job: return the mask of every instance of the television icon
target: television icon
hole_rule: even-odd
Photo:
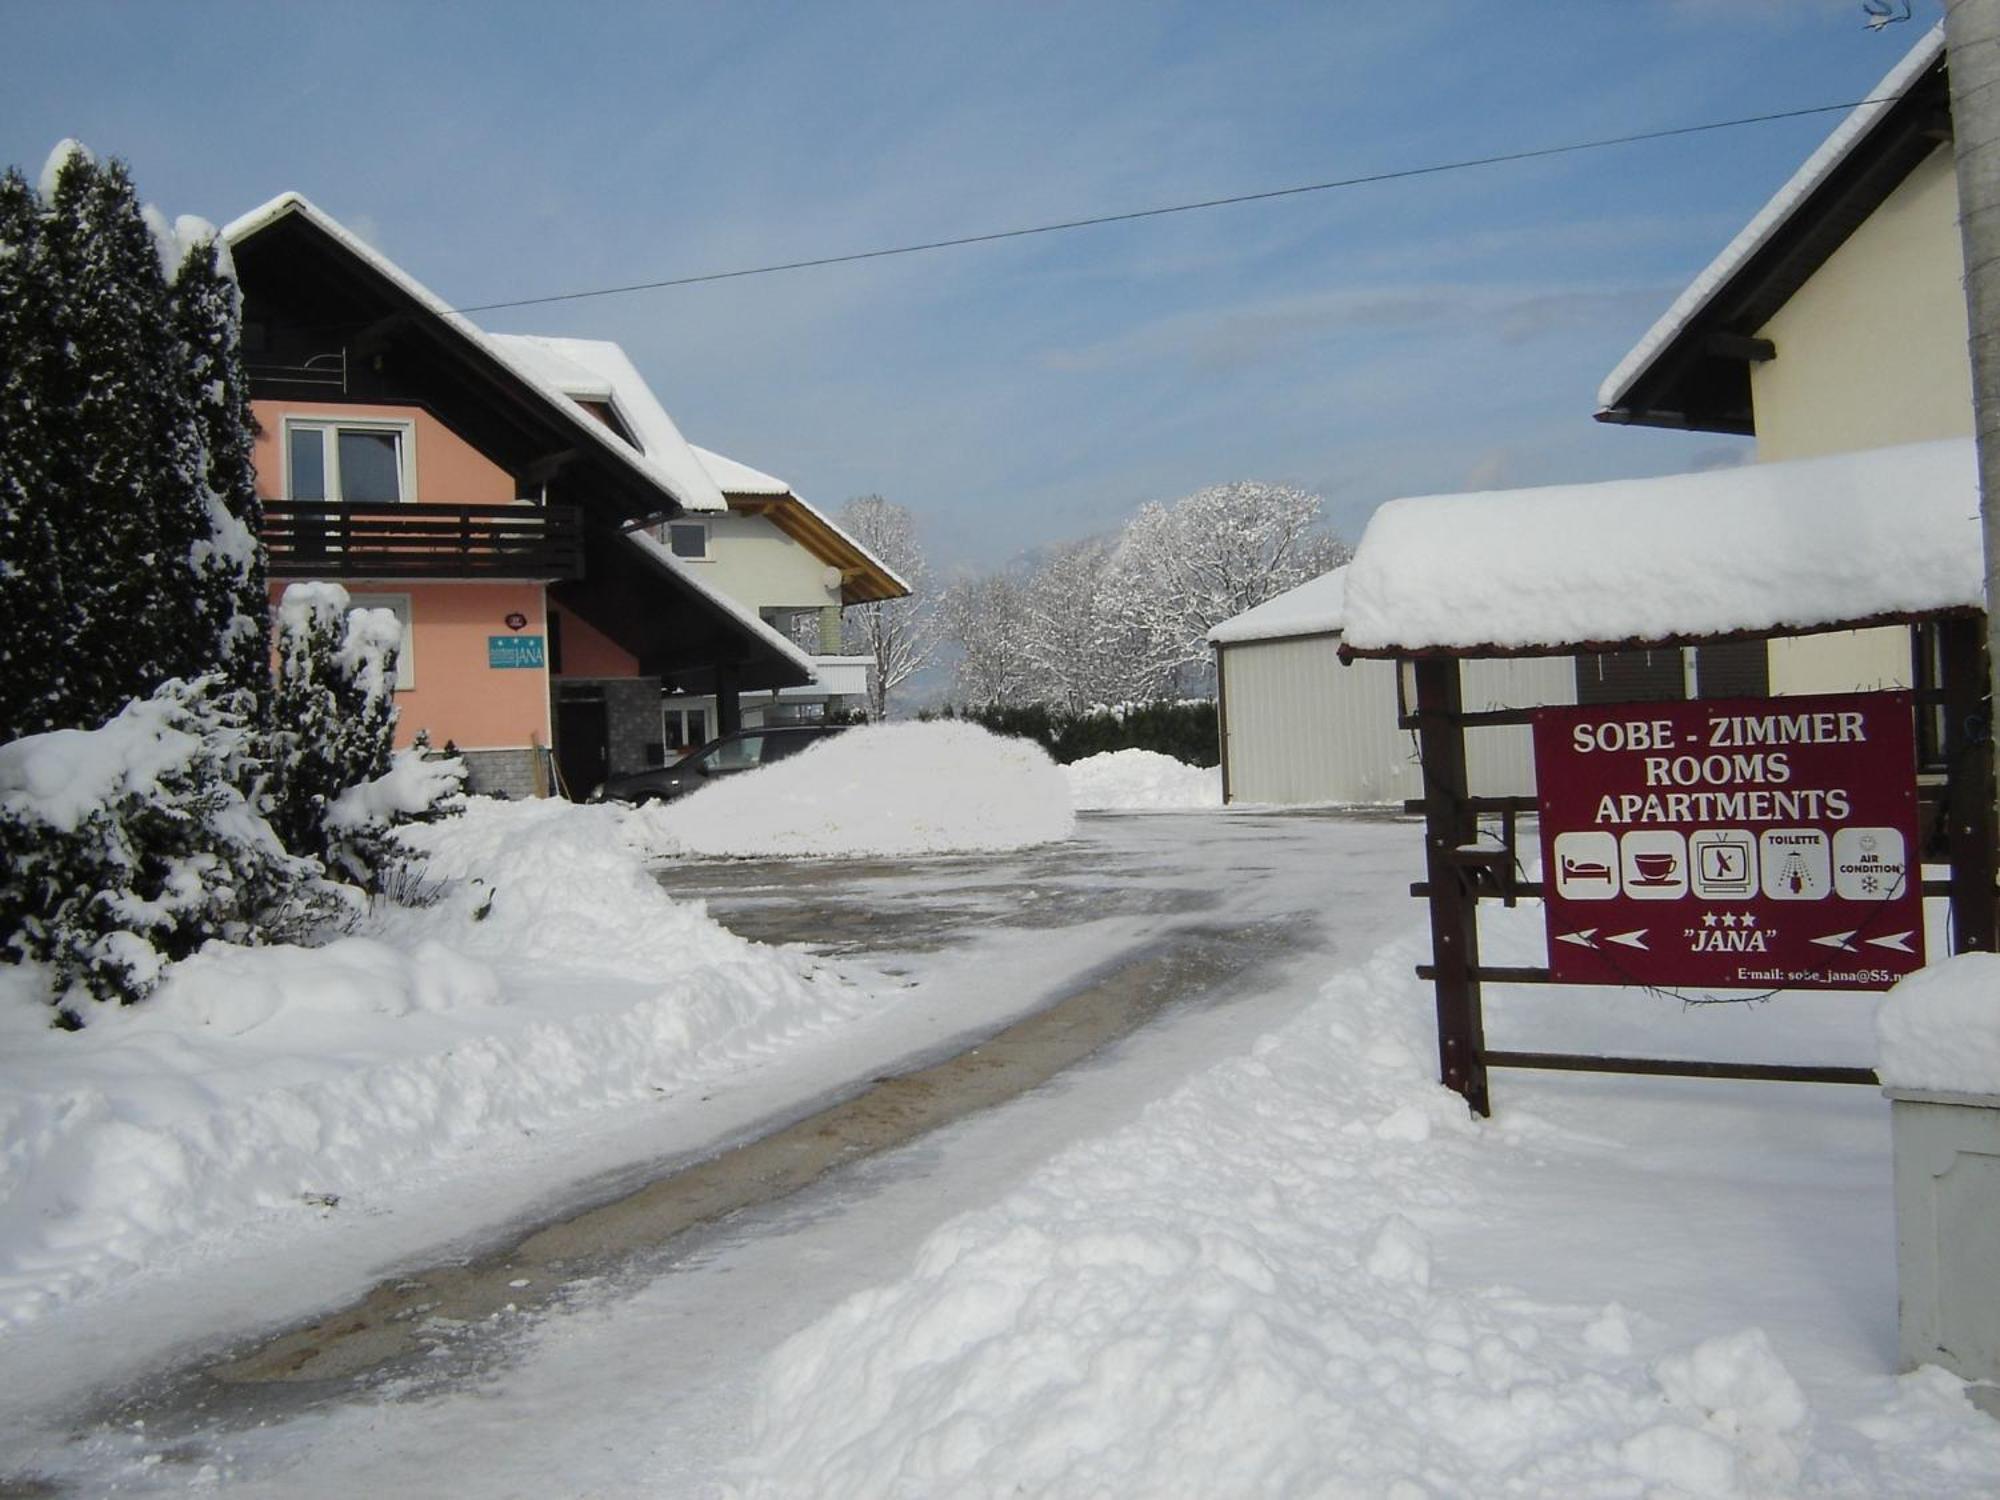
[[[1757,855],[1754,836],[1747,830],[1711,830],[1696,831],[1689,840],[1693,894],[1705,899],[1748,899],[1758,892]]]

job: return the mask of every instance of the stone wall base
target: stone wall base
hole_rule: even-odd
[[[537,762],[546,753],[533,748],[472,750],[460,752],[466,764],[468,773],[466,787],[468,793],[519,800],[546,794],[547,776],[543,773],[538,787]]]

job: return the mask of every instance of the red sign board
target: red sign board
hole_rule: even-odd
[[[1630,704],[1540,710],[1533,725],[1551,975],[1556,982],[1754,989],[1789,988],[1883,989],[1924,963],[1912,697],[1903,691],[1836,696]]]

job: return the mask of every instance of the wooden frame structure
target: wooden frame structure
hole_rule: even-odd
[[[1984,612],[1967,609],[1816,625],[1809,630],[1753,632],[1730,636],[1561,644],[1520,651],[1481,648],[1424,651],[1343,649],[1343,656],[1386,656],[1408,661],[1414,680],[1414,703],[1404,698],[1399,724],[1416,735],[1426,795],[1405,805],[1425,819],[1425,878],[1410,889],[1429,906],[1433,960],[1416,971],[1435,986],[1440,1079],[1482,1117],[1490,1113],[1489,1069],[1504,1067],[1721,1078],[1875,1084],[1872,1069],[1492,1050],[1484,1044],[1482,985],[1550,983],[1548,967],[1487,967],[1480,959],[1478,903],[1542,896],[1543,884],[1518,879],[1516,837],[1520,816],[1540,811],[1533,796],[1473,797],[1468,790],[1466,731],[1530,723],[1534,710],[1520,707],[1467,711],[1462,700],[1460,661],[1505,655],[1562,655],[1636,649],[1668,649],[1729,639],[1766,639],[1893,623],[1934,626],[1938,653],[1914,648],[1917,710],[1942,710],[1932,763],[1920,775],[1920,808],[1927,841],[1942,845],[1950,879],[1924,883],[1924,894],[1950,897],[1954,952],[2000,949],[2000,905],[1996,905],[2000,819],[1996,819]],[[1479,844],[1482,817],[1500,819],[1498,847]]]

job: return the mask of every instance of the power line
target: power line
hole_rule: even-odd
[[[1578,153],[1846,111],[1868,104],[1891,103],[1901,94],[1845,102],[1469,158],[1300,185],[868,250],[576,291],[478,304],[452,309],[466,314],[597,298],[738,279],[965,247],[1271,200]]]

